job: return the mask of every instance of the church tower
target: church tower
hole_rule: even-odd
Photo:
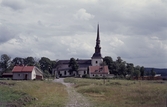
[[[92,57],[92,63],[91,61],[92,65],[93,66],[100,66],[100,65],[103,61],[103,59],[101,53],[100,40],[99,29],[99,25],[98,23],[97,30],[97,36],[96,41],[95,52]]]

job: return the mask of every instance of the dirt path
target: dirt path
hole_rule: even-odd
[[[90,107],[90,104],[86,98],[80,94],[76,92],[72,86],[71,85],[73,84],[69,83],[65,83],[63,78],[59,78],[61,79],[55,79],[54,82],[58,82],[64,84],[67,88],[66,87],[68,94],[69,100],[67,104],[66,103],[66,107]]]

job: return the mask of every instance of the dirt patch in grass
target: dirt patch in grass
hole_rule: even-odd
[[[15,84],[16,83],[12,83],[4,82],[0,81],[0,85],[1,85],[14,86]]]

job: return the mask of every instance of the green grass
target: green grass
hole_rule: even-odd
[[[95,79],[91,79],[71,78],[66,78],[65,81],[68,82],[68,81],[75,84],[75,89],[80,93],[81,93],[89,98],[89,100],[93,103],[95,107],[165,107],[167,98],[167,81],[143,81],[123,80],[114,80],[110,79],[103,81],[105,80]]]
[[[65,106],[68,96],[68,94],[65,89],[65,86],[61,84],[57,83],[54,83],[50,81],[14,81],[0,80],[0,82],[12,83],[16,84],[12,86],[8,85],[0,85],[0,104],[3,103],[12,103],[25,102],[27,99],[26,107],[61,107]],[[28,99],[32,99],[33,100],[28,100]]]

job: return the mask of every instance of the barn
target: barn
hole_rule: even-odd
[[[35,66],[15,66],[12,71],[13,75],[13,80],[36,80],[37,79],[42,80],[43,78],[43,72]]]

